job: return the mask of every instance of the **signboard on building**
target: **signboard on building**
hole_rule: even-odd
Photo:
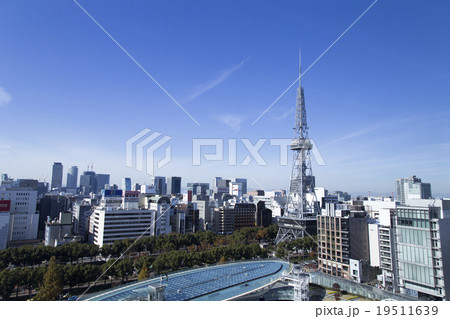
[[[227,193],[229,192],[229,188],[228,187],[224,187],[218,186],[217,188],[216,186],[215,193]]]
[[[0,200],[0,212],[3,212],[10,211],[10,200]]]
[[[156,192],[155,186],[153,185],[141,185],[141,193],[146,194],[155,194]]]
[[[105,197],[122,197],[122,190],[102,190],[102,195]]]
[[[124,195],[126,198],[131,197],[139,197],[140,193],[139,191],[125,191],[125,195]]]

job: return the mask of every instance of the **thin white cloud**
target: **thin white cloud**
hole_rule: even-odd
[[[289,116],[295,112],[295,108],[290,108],[290,109],[283,113],[282,113],[274,118],[276,120],[280,120],[285,118]]]
[[[327,147],[335,143],[340,142],[372,133],[386,128],[394,125],[398,126],[401,124],[416,122],[420,121],[423,126],[426,123],[433,122],[437,119],[442,119],[450,117],[448,113],[441,113],[439,114],[429,114],[424,116],[419,114],[419,116],[415,115],[410,117],[401,118],[397,118],[390,120],[373,124],[362,129],[351,133],[345,136],[333,140],[323,147]]]
[[[220,71],[219,75],[215,78],[214,79],[202,84],[198,85],[194,91],[190,96],[189,99],[190,100],[194,99],[202,95],[208,91],[212,89],[223,82],[229,77],[236,71],[239,69],[245,64],[248,59],[246,59],[235,65],[227,69]]]
[[[330,143],[330,144],[343,141],[357,137],[371,133],[380,129],[383,125],[372,125],[361,130],[357,131],[354,132],[345,136],[338,138],[331,142]]]
[[[238,132],[240,129],[242,121],[243,123],[244,118],[240,116],[236,115],[228,114],[230,115],[214,115],[213,118],[232,129],[234,132]]]
[[[5,106],[11,102],[12,98],[8,92],[2,87],[0,87],[0,107],[3,106]]]

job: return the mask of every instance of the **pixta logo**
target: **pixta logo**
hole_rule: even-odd
[[[150,175],[154,175],[155,163],[155,152],[162,147],[173,138],[169,136],[164,136],[160,133],[155,131],[152,134],[150,129],[146,128],[141,131],[130,138],[126,142],[126,166],[137,170],[141,172],[145,172]],[[156,164],[157,170],[168,164],[171,160],[171,146],[167,146],[165,149],[165,157],[157,162]]]
[[[267,139],[259,139],[254,145],[248,138],[236,139],[230,139],[226,140],[218,138],[216,139],[199,138],[193,139],[192,148],[192,164],[195,166],[200,166],[202,162],[202,159],[208,161],[224,161],[224,149],[226,144],[228,148],[228,165],[233,166],[238,165],[237,152],[237,145],[239,141],[244,145],[248,155],[238,164],[242,166],[248,166],[253,160],[260,166],[266,166],[267,162],[260,153],[261,149],[267,141]],[[288,165],[288,159],[290,146],[294,144],[299,146],[299,143],[290,139],[272,138],[268,140],[270,145],[279,149],[279,164],[283,166]],[[308,143],[309,148],[303,152],[311,152],[319,166],[324,166],[325,163],[321,154],[312,139],[308,139],[302,142]],[[214,147],[214,153],[202,153],[202,146],[209,147]]]

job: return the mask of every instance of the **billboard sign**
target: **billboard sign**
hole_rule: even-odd
[[[0,200],[0,212],[5,212],[10,211],[10,200]]]

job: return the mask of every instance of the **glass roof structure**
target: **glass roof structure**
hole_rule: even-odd
[[[250,261],[214,266],[174,273],[151,279],[123,286],[105,291],[92,296],[84,300],[96,301],[148,300],[149,286],[165,285],[165,300],[170,301],[201,300],[213,300],[217,301],[231,299],[259,288],[279,279],[290,270],[288,263],[280,260],[265,260],[261,261]]]

